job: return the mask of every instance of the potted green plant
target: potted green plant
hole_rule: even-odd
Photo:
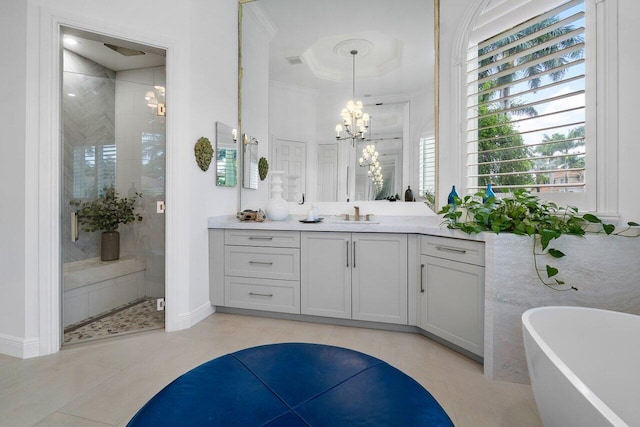
[[[562,258],[566,254],[550,246],[553,241],[564,235],[583,236],[595,226],[597,231],[610,235],[618,235],[626,237],[636,237],[633,228],[639,225],[634,222],[629,222],[628,227],[616,232],[616,227],[612,224],[603,223],[598,217],[592,214],[580,215],[575,207],[561,207],[552,202],[546,202],[524,190],[514,190],[511,197],[498,198],[494,196],[486,197],[485,193],[481,192],[461,198],[454,195],[452,202],[443,207],[438,213],[443,215],[447,228],[460,230],[468,234],[487,232],[500,233],[504,232],[533,237],[533,246],[532,250],[535,270],[540,282],[554,290],[577,290],[576,286],[568,285],[558,278],[559,269],[547,263],[543,268],[538,266],[538,257]]]
[[[129,197],[121,198],[112,186],[104,189],[104,194],[97,199],[89,202],[81,202],[78,200],[71,200],[70,205],[79,207],[78,214],[78,220],[83,231],[89,232],[102,231],[101,246],[101,260],[108,261],[119,259],[120,237],[118,230],[120,224],[126,224],[135,221],[142,221],[142,216],[134,211],[136,200],[143,196],[136,192],[134,197]]]

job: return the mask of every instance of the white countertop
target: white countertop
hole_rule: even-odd
[[[469,235],[458,230],[451,230],[442,224],[443,220],[440,216],[386,216],[376,215],[371,218],[371,222],[361,221],[357,223],[353,221],[345,222],[341,216],[325,216],[322,222],[316,223],[303,223],[299,221],[305,219],[306,215],[289,215],[289,219],[282,221],[273,221],[268,219],[263,222],[247,221],[240,221],[233,215],[209,217],[208,228],[215,229],[278,230],[304,231],[365,232],[396,233],[423,234],[471,240],[485,241],[484,233]]]

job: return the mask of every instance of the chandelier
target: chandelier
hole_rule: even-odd
[[[359,158],[359,165],[362,167],[368,167],[367,175],[375,185],[378,189],[379,192],[382,189],[384,181],[381,170],[381,166],[378,160],[379,153],[375,149],[375,145],[371,144],[365,147],[362,152],[362,157]]]
[[[343,108],[341,112],[342,122],[336,125],[335,129],[336,133],[336,139],[339,140],[351,139],[353,145],[355,145],[355,140],[364,140],[369,124],[369,115],[362,112],[363,105],[361,101],[355,100],[355,58],[358,52],[356,49],[350,51],[353,61],[352,99],[348,101],[346,108]]]

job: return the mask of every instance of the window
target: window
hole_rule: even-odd
[[[106,145],[78,146],[74,147],[73,168],[73,198],[92,198],[101,195],[104,189],[115,184],[116,166],[116,146],[112,144],[104,144]]]
[[[572,0],[520,23],[470,46],[467,65],[467,116],[465,160],[467,190],[472,193],[482,189],[490,182],[496,192],[508,192],[519,187],[549,195],[553,193],[585,193],[591,183],[586,178],[590,170],[587,132],[586,71],[588,57],[584,0]]]

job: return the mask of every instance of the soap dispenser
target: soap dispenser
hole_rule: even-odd
[[[310,205],[310,207],[309,211],[307,215],[307,221],[316,221],[317,219],[317,217],[314,211],[314,206],[312,205]]]

